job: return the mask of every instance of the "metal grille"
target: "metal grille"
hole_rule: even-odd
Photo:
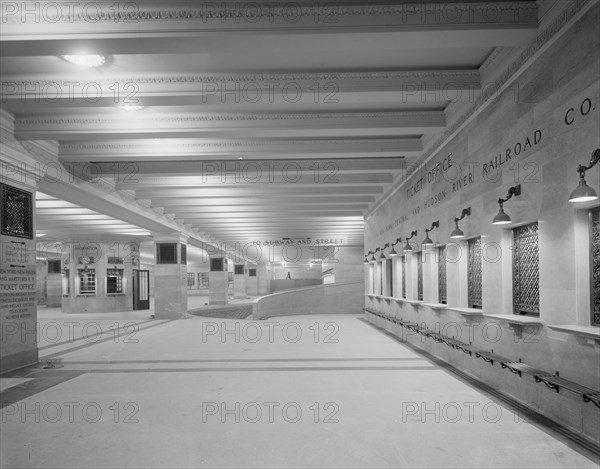
[[[532,315],[539,316],[539,265],[538,224],[534,223],[513,229],[513,295],[514,313],[522,315]]]
[[[193,288],[195,285],[195,275],[192,271],[192,273],[187,273],[187,284],[188,288]]]
[[[177,264],[177,243],[161,243],[157,245],[157,257],[156,264]]]
[[[446,246],[442,246],[438,248],[438,283],[439,303],[447,304],[447,280],[446,251]]]
[[[417,299],[421,301],[423,300],[423,266],[422,259],[423,261],[422,252],[418,252],[417,255],[417,261],[418,265],[417,270],[418,275],[417,276]]]
[[[49,260],[48,263],[48,272],[49,274],[54,273],[61,273],[61,261],[59,260]]]
[[[107,263],[111,265],[116,264],[123,264],[123,258],[121,257],[109,256],[107,259]]]
[[[406,298],[406,257],[402,256],[401,260],[402,268],[402,298]]]
[[[107,271],[107,293],[110,294],[123,293],[123,286],[122,282],[123,274],[123,270],[118,268],[116,272],[112,271],[112,272]]]
[[[482,273],[481,250],[481,238],[468,240],[468,306],[471,308],[482,308]]]
[[[591,210],[591,251],[592,273],[591,277],[592,303],[592,325],[596,326],[600,326],[600,207]]]
[[[187,264],[187,247],[185,244],[181,244],[181,254],[180,256],[181,260],[181,264]]]
[[[394,289],[393,268],[393,263],[392,259],[388,259],[386,262],[387,266],[387,282],[389,286],[389,296],[392,297],[394,296]]]
[[[251,277],[256,277],[257,275],[257,270],[255,269],[249,269],[249,271],[248,276]]]
[[[210,271],[223,271],[224,269],[224,259],[222,258],[211,258],[210,261]]]
[[[1,200],[0,207],[0,231],[2,235],[29,239],[33,239],[33,205],[31,193],[5,184],[0,184],[0,196]]]
[[[79,269],[79,286],[80,284],[79,293],[82,294],[95,294],[96,288],[96,281],[95,270],[83,269]]]
[[[235,275],[243,275],[244,273],[244,265],[234,265],[234,271]]]

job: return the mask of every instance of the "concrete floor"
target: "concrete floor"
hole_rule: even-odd
[[[241,321],[196,317],[172,321],[148,321],[148,312],[114,313],[114,317],[87,314],[75,320],[84,322],[136,322],[138,330],[95,341],[84,339],[40,350],[41,357],[54,359],[55,368],[31,370],[2,376],[1,468],[32,467],[64,468],[154,467],[167,468],[369,467],[408,468],[456,467],[465,468],[591,468],[600,466],[547,429],[526,421],[524,417],[352,315],[319,315],[276,318],[264,321]],[[49,314],[45,320],[57,320]]]

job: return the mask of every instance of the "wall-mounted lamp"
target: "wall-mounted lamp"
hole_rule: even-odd
[[[398,253],[395,251],[394,246],[400,242],[401,242],[402,238],[400,237],[398,238],[397,238],[395,242],[391,243],[391,250],[389,254],[390,257],[394,257],[398,256]]]
[[[65,265],[62,269],[63,274],[67,275],[68,273],[69,275],[69,266],[67,265]]]
[[[455,238],[453,239],[461,238],[465,237],[464,232],[459,228],[458,223],[461,220],[466,216],[470,216],[471,214],[471,207],[470,207],[463,209],[460,217],[455,217],[454,220],[455,224],[455,228],[450,235],[450,238]]]
[[[414,251],[411,245],[409,244],[409,240],[416,236],[417,236],[417,230],[416,230],[411,233],[410,237],[406,238],[406,243],[403,249],[404,254],[405,253]]]
[[[502,198],[498,199],[498,203],[500,208],[498,214],[494,218],[492,224],[507,224],[511,223],[511,218],[504,212],[503,208],[503,204],[514,196],[521,196],[521,184],[511,187],[508,192],[506,198],[502,199]]]
[[[596,149],[592,154],[589,165],[585,166],[580,164],[577,169],[580,177],[579,184],[572,192],[569,199],[569,202],[585,202],[594,200],[598,198],[596,191],[588,185],[585,180],[585,173],[599,162],[600,162],[600,149]]]
[[[386,256],[385,256],[383,251],[388,247],[389,247],[389,243],[386,243],[382,249],[381,250],[381,254],[378,259],[379,261],[383,261],[386,260]]]
[[[436,221],[432,223],[431,228],[427,229],[426,227],[425,231],[426,235],[421,244],[422,244],[423,249],[428,249],[433,247],[434,243],[429,236],[429,232],[433,231],[435,228],[439,228],[439,221]]]

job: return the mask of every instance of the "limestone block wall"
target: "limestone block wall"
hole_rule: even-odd
[[[593,388],[600,389],[600,328],[592,326],[591,246],[589,212],[599,201],[578,206],[568,202],[569,194],[578,184],[577,164],[588,164],[592,152],[600,147],[600,33],[597,24],[600,6],[596,4],[592,9],[538,51],[506,87],[488,98],[487,105],[453,134],[448,134],[424,164],[396,185],[394,192],[376,206],[365,222],[365,253],[418,230],[414,245],[416,251],[432,222],[439,221],[439,227],[430,233],[434,243],[447,246],[447,305],[439,304],[439,258],[426,252],[422,256],[423,300],[417,298],[417,276],[419,265],[415,254],[407,255],[403,270],[401,257],[393,259],[391,272],[380,263],[368,265],[363,272],[366,292],[391,299],[367,298],[366,304],[405,320],[427,324],[480,347]],[[519,323],[513,312],[513,228],[537,221],[539,230],[539,318],[533,318],[530,324]],[[598,412],[596,407],[586,405],[585,409],[572,400],[557,407],[546,389],[524,388],[517,382],[472,369],[467,355],[446,356],[444,349],[432,348],[430,352],[525,402],[531,402],[560,421],[567,414],[576,417],[569,424],[586,433],[586,427],[597,421],[584,420],[583,414]],[[473,310],[468,303],[468,270],[467,239],[482,237],[482,308]],[[506,196],[509,188],[521,184],[521,195],[514,197],[503,206],[513,221],[508,225],[493,225],[492,220],[498,211],[498,198]],[[469,206],[472,214],[459,223],[467,238],[456,241],[449,238],[456,217]],[[600,193],[600,170],[598,166],[586,173],[586,182]]]

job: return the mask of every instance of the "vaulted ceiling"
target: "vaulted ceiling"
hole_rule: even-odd
[[[217,239],[231,243],[287,237],[339,238],[346,244],[362,245],[364,215],[398,178],[404,177],[442,134],[487,88],[483,69],[534,40],[538,31],[539,1],[432,3],[393,1],[297,2],[92,2],[94,3],[15,2],[3,9],[1,41],[2,107],[14,115],[17,139],[58,141],[60,162],[82,178],[113,178],[119,193],[154,207]],[[72,64],[61,57],[74,54],[102,54],[107,62],[96,69]],[[61,228],[61,218],[40,217],[37,228],[50,232]],[[81,226],[93,230],[99,223],[80,218]],[[58,202],[47,199],[48,208]]]

